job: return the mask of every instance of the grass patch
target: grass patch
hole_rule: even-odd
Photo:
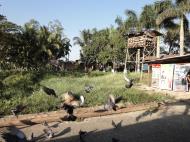
[[[159,94],[150,95],[143,91],[139,90],[135,86],[130,89],[125,89],[125,81],[122,73],[112,74],[113,73],[94,72],[87,74],[76,72],[69,73],[65,72],[56,73],[50,72],[28,72],[6,73],[4,74],[1,72],[0,80],[3,84],[3,88],[1,89],[0,104],[0,114],[6,115],[10,113],[10,109],[19,104],[23,104],[29,107],[22,113],[30,113],[45,112],[49,111],[56,110],[56,106],[61,102],[61,100],[47,95],[41,90],[39,84],[44,85],[53,89],[54,89],[58,96],[60,96],[67,91],[71,91],[77,95],[84,95],[86,100],[85,105],[88,106],[92,106],[101,105],[105,103],[109,95],[112,94],[115,96],[123,96],[125,102],[129,102],[134,104],[145,103],[156,101],[158,102],[163,100],[167,98]],[[85,93],[84,88],[85,84],[88,84],[94,87],[90,93]],[[129,74],[129,78],[134,78],[136,83],[138,83],[140,75],[132,73]]]

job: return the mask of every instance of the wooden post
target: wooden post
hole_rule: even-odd
[[[135,59],[135,72],[137,72],[137,51],[135,55],[136,56]]]
[[[144,54],[145,48],[143,46],[143,54],[142,52],[143,55],[141,65],[141,73],[140,80],[142,80],[143,76],[143,70],[144,58]]]
[[[138,49],[137,52],[137,72],[140,72],[140,49]]]
[[[148,86],[151,86],[152,78],[152,67],[149,63],[148,68]]]
[[[126,48],[126,56],[125,60],[124,73],[127,73],[127,69],[126,64],[128,60],[128,48]]]

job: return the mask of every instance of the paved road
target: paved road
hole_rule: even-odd
[[[145,111],[141,111],[122,114],[102,117],[90,118],[82,122],[61,122],[63,123],[58,122],[50,123],[49,125],[53,126],[52,128],[55,133],[55,138],[48,140],[44,138],[43,132],[44,126],[40,125],[35,125],[30,127],[26,127],[21,129],[27,136],[31,135],[32,131],[38,142],[42,142],[46,141],[53,142],[80,142],[78,132],[81,130],[90,132],[84,138],[85,142],[112,142],[112,138],[120,139],[120,142],[190,142],[190,95],[185,94],[181,94],[175,93],[177,94],[173,94],[177,100],[182,98],[188,101],[181,103],[172,103],[166,106],[162,109],[158,111],[157,110]],[[116,124],[121,122],[121,127],[115,128],[111,125],[113,120]],[[148,92],[152,88],[150,88],[146,88]]]
[[[67,142],[80,142],[78,134],[79,130],[90,131],[84,138],[85,142],[112,142],[113,137],[118,139],[122,142],[190,142],[190,120],[189,111],[190,107],[189,103],[174,103],[167,106],[163,109],[158,111],[157,110],[132,112],[130,113],[109,116],[86,119],[84,122],[65,122],[61,123],[57,122],[51,123],[50,125],[55,127],[52,128],[55,133],[55,138],[50,140],[45,140],[43,134],[43,125],[36,125],[31,127],[27,127],[22,129],[26,134],[26,135],[30,135],[33,130],[34,136],[38,137],[38,141]],[[115,128],[112,125],[112,119],[116,124],[122,121],[121,127]]]

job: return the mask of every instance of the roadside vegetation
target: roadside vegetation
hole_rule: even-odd
[[[125,89],[125,81],[122,73],[115,73],[117,74],[98,72],[92,72],[87,74],[83,73],[75,72],[66,73],[60,72],[53,73],[53,72],[10,72],[0,72],[1,85],[0,108],[0,114],[5,115],[12,114],[10,110],[18,104],[27,105],[27,108],[22,113],[32,113],[52,111],[58,109],[56,108],[61,102],[60,96],[64,93],[68,91],[72,91],[75,95],[84,95],[86,100],[85,105],[86,107],[91,106],[102,105],[106,102],[108,95],[112,94],[115,96],[123,96],[123,102],[128,102],[134,104],[144,103],[156,101],[158,102],[163,100],[166,97],[160,94],[156,94],[149,95],[145,92],[141,90],[138,90],[138,86],[139,80],[140,75],[136,73],[130,73],[129,78],[135,78],[135,85],[130,89]],[[59,98],[54,98],[56,97],[46,95],[44,91],[42,90],[40,84],[48,87],[54,89]],[[94,87],[90,93],[85,93],[84,88],[85,85],[90,85]]]

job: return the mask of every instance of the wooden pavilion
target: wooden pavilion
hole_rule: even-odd
[[[135,67],[135,71],[141,72],[140,71],[143,67],[143,63],[145,59],[156,57],[157,54],[161,54],[159,53],[159,49],[157,47],[157,37],[161,36],[162,34],[159,32],[155,30],[145,30],[145,31],[129,33],[126,36],[128,41],[127,42],[127,46],[128,48],[126,56],[126,63],[129,63],[134,65]]]

